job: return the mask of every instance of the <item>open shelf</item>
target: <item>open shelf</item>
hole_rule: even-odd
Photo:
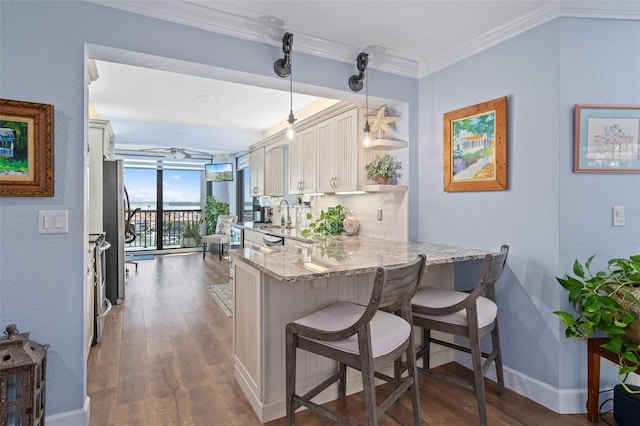
[[[388,185],[390,184],[383,185],[379,185],[376,184],[372,185],[364,185],[362,188],[363,191],[370,192],[404,192],[408,189],[407,185]]]
[[[409,144],[407,142],[402,140],[382,139],[375,139],[370,142],[370,144],[364,148],[369,149],[384,149],[389,150],[406,148]]]

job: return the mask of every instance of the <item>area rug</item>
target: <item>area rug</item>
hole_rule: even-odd
[[[223,310],[228,317],[233,317],[233,285],[230,283],[223,284],[211,285],[207,288],[210,294]]]
[[[127,261],[134,261],[147,260],[151,260],[155,258],[155,256],[153,255],[127,255],[126,258]]]

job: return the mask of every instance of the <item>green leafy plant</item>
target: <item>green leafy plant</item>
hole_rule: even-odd
[[[229,215],[229,203],[225,202],[218,201],[215,197],[211,195],[207,197],[205,205],[205,212],[206,234],[208,235],[215,234],[217,224],[217,220],[219,215]]]
[[[591,272],[590,266],[594,256],[589,257],[583,266],[577,259],[573,265],[573,276],[567,275],[563,278],[556,278],[562,287],[568,291],[568,299],[574,309],[576,315],[563,311],[554,311],[566,325],[566,337],[587,338],[601,331],[610,339],[603,347],[619,355],[619,375],[634,371],[640,367],[640,321],[639,317],[640,307],[640,255],[635,255],[628,258],[615,258],[608,261],[608,271]]]
[[[347,213],[344,207],[340,205],[335,205],[337,206],[328,208],[327,211],[321,210],[319,218],[309,223],[309,227],[301,231],[301,235],[307,237],[314,236],[338,235],[345,232],[343,223]],[[307,219],[309,220],[313,219],[311,213],[307,213]]]
[[[401,169],[401,162],[395,159],[394,157],[387,153],[381,156],[377,156],[369,163],[365,166],[367,173],[368,178],[373,179],[377,176],[380,176],[390,178],[394,178],[398,175],[397,170]]]
[[[200,218],[196,220],[184,221],[183,226],[182,235],[183,239],[192,238],[195,240],[195,244],[199,246],[202,242],[202,238],[200,233],[200,229],[203,222],[203,218]]]

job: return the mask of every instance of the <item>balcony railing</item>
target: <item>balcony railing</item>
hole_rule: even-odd
[[[185,224],[198,222],[202,216],[202,212],[198,210],[164,210],[162,216],[162,248],[165,249],[177,248],[181,247]],[[135,240],[125,246],[128,249],[157,249],[158,231],[157,210],[140,210],[132,217],[131,222],[136,236]]]

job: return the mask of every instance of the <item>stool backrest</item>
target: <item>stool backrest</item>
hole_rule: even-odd
[[[417,290],[421,280],[425,266],[426,258],[425,254],[420,254],[412,261],[407,264],[393,267],[379,267],[376,272],[374,284],[370,301],[367,310],[363,316],[363,319],[368,317],[373,318],[376,310],[381,309],[391,312],[400,311],[403,318],[410,318],[411,314],[411,299]]]
[[[483,267],[477,287],[474,289],[470,298],[474,299],[481,294],[483,294],[490,299],[495,302],[495,285],[501,276],[504,270],[508,256],[509,246],[507,245],[502,245],[500,252],[486,255],[485,258]]]

